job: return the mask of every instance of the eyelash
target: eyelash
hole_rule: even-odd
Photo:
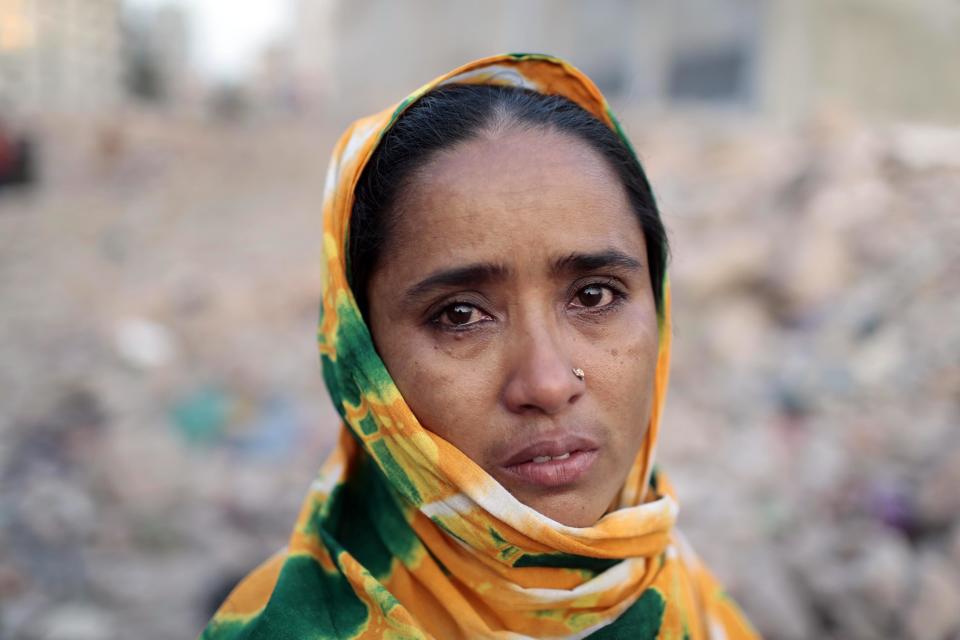
[[[430,316],[429,323],[440,331],[451,333],[461,333],[476,330],[488,321],[492,314],[484,312],[478,304],[467,300],[453,300],[446,303]],[[619,308],[627,297],[626,293],[614,279],[604,279],[580,284],[576,286],[570,298],[572,300],[588,287],[600,287],[609,290],[612,295],[612,300],[607,304],[601,307],[592,307],[580,306],[578,313],[582,315],[602,316]],[[444,324],[442,321],[443,315],[455,306],[467,306],[475,309],[487,318],[470,324],[462,325],[456,325]]]

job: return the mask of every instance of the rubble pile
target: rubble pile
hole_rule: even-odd
[[[960,131],[917,126],[869,126],[844,115],[824,113],[797,131],[740,125],[690,131],[688,122],[666,123],[639,137],[673,235],[674,361],[661,461],[674,478],[681,500],[681,522],[688,535],[742,603],[765,636],[772,638],[954,638],[960,631],[960,568],[955,551],[960,531],[960,222],[955,204],[960,196]]]
[[[269,122],[215,127],[143,116],[99,128],[50,123],[42,142],[43,180],[29,194],[0,194],[0,548],[0,637],[60,640],[193,637],[236,579],[283,545],[301,500],[338,427],[319,375],[314,339],[319,287],[320,205],[326,160],[336,131]],[[865,123],[849,115],[826,112],[796,127],[688,116],[655,120],[627,113],[625,121],[652,179],[671,236],[674,315],[673,375],[659,458],[680,494],[682,529],[768,639],[955,639],[960,630],[960,321],[960,131],[928,126]]]

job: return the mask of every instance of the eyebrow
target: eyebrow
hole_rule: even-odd
[[[505,266],[492,263],[475,263],[436,271],[408,289],[404,296],[409,301],[415,301],[426,296],[436,289],[448,288],[475,287],[505,280],[509,275],[509,269]]]
[[[621,251],[614,249],[608,249],[603,251],[591,253],[572,253],[557,260],[552,264],[553,273],[581,273],[604,269],[617,269],[627,271],[639,271],[643,266],[641,261]]]

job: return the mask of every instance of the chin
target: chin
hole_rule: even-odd
[[[557,495],[553,496],[540,496],[529,501],[520,499],[524,503],[545,516],[564,525],[572,527],[583,528],[593,526],[606,513],[606,509],[598,508],[597,504],[607,504],[611,501],[596,500],[580,495]]]

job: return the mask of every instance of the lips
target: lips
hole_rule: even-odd
[[[501,466],[506,471],[513,476],[528,483],[545,487],[558,487],[575,483],[591,468],[599,453],[599,446],[594,439],[581,435],[559,434],[552,437],[543,437],[531,445],[526,446],[509,456]]]
[[[532,461],[539,457],[557,458],[567,453],[572,453],[576,451],[585,451],[598,449],[599,445],[592,439],[586,436],[571,434],[558,434],[553,436],[549,435],[543,436],[535,442],[510,455],[502,465],[506,467]]]

